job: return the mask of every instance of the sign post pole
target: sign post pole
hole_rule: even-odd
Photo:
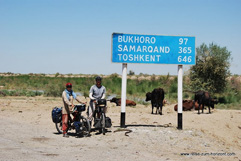
[[[178,125],[177,129],[182,130],[183,126],[182,110],[183,104],[183,100],[182,100],[183,98],[182,93],[183,95],[182,91],[183,93],[183,65],[178,65]]]
[[[120,126],[123,128],[125,128],[125,116],[126,100],[126,96],[127,80],[127,63],[123,63],[122,66],[122,85],[121,100],[121,117]]]

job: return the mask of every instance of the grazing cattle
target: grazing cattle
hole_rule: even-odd
[[[198,102],[195,102],[195,106],[194,104],[195,108],[195,110],[198,110],[199,106]],[[202,110],[204,108],[202,107],[204,106],[200,105],[200,110]],[[204,110],[205,109],[206,109],[205,107]]]
[[[200,114],[200,106],[202,105],[204,107],[205,105],[208,106],[209,112],[210,113],[211,113],[210,109],[210,105],[214,110],[214,104],[216,104],[219,102],[216,100],[212,99],[209,93],[204,91],[199,91],[195,92],[194,102],[195,101],[196,103],[196,100],[199,105],[198,110],[198,114]],[[204,108],[203,109],[202,107],[202,114],[204,111],[203,112]]]
[[[115,97],[111,99],[110,102],[116,103],[116,106],[121,106],[121,98],[117,98]],[[128,100],[126,98],[126,106],[136,106],[136,103],[134,101]]]
[[[157,88],[155,89],[151,92],[146,93],[146,101],[151,101],[152,107],[152,113],[150,114],[153,114],[153,108],[156,107],[156,115],[158,111],[160,115],[162,115],[162,111],[164,96],[164,90],[161,88]],[[159,109],[160,107],[160,111]]]
[[[183,100],[183,111],[189,111],[193,110],[193,105],[194,101],[192,100]],[[198,110],[199,105],[198,104],[196,101],[195,103],[194,107],[195,105],[195,110]],[[174,107],[174,110],[177,111],[178,106],[177,103]],[[203,106],[201,104],[200,108],[202,109]]]
[[[164,99],[163,101],[163,105],[164,107],[167,103],[168,104],[167,100]]]

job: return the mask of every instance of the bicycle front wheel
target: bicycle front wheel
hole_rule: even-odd
[[[105,114],[103,112],[101,115],[101,130],[103,134],[104,135],[105,135],[105,131],[106,133],[105,128]]]
[[[81,116],[81,126],[82,130],[80,131],[82,131],[82,135],[85,137],[89,136],[90,134],[91,129],[89,120],[83,116]]]

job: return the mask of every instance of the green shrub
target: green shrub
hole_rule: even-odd
[[[45,96],[60,97],[61,97],[62,93],[64,90],[65,89],[64,86],[56,84],[49,84],[47,88],[44,93]]]
[[[178,84],[175,83],[171,84],[171,85],[169,89],[169,92],[172,93],[177,93],[177,85]]]

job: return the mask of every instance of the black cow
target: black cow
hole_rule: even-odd
[[[152,108],[152,113],[150,114],[153,114],[153,108],[156,107],[156,113],[157,115],[157,110],[161,116],[162,115],[162,111],[164,96],[164,90],[161,88],[157,88],[155,89],[151,92],[146,93],[146,101],[147,101],[151,100]],[[160,112],[159,110],[160,107]]]
[[[208,105],[209,113],[211,113],[210,108],[211,105],[212,109],[214,109],[214,104],[216,104],[219,102],[211,98],[210,94],[208,92],[202,91],[198,91],[196,92],[195,93],[195,98],[194,96],[195,101],[194,99],[195,103],[197,100],[198,105],[199,103],[198,110],[198,114],[200,114],[200,108],[201,104],[203,108],[202,109],[202,113],[205,111],[203,111],[204,109],[205,104],[207,107]]]

